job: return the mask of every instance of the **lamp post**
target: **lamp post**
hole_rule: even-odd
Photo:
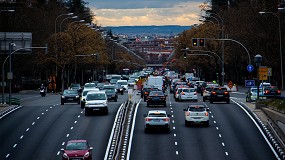
[[[71,17],[67,17],[62,20],[60,24],[60,33],[62,30],[61,29],[62,23],[66,20],[72,18],[70,19],[74,19],[78,18],[78,16],[75,16]]]
[[[71,22],[68,26],[69,28],[72,24],[77,23],[81,23],[86,21],[84,20],[78,20],[80,21],[75,21]]]
[[[282,43],[281,30],[281,26],[280,19],[277,14],[276,14],[272,12],[259,12],[259,14],[272,14],[277,17],[279,25],[279,48],[280,56],[281,64],[280,62],[281,66],[280,67],[281,71],[280,69],[281,73],[281,86],[282,90],[284,89],[283,76],[283,65],[282,50]],[[279,7],[278,9],[280,10]]]
[[[70,16],[74,14],[75,13],[69,13],[65,14],[62,14],[56,17],[55,22],[55,34],[56,32],[56,22],[59,17],[64,16]]]
[[[0,12],[14,12],[16,10],[0,10]]]
[[[259,85],[259,68],[261,65],[262,60],[262,56],[258,54],[254,57],[254,61],[256,65],[257,69],[257,100],[259,100],[259,94],[260,90]]]

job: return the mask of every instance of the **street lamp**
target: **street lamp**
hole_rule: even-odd
[[[259,100],[259,91],[260,93],[259,84],[259,68],[261,65],[262,60],[262,56],[258,54],[254,57],[254,62],[255,62],[257,69],[258,67],[257,72],[257,100]]]
[[[69,13],[65,14],[62,14],[56,17],[55,22],[55,34],[56,32],[56,22],[59,17],[64,16],[70,16],[74,14],[75,13]]]
[[[61,31],[61,27],[63,22],[66,20],[72,18],[70,19],[74,19],[78,18],[78,16],[75,16],[71,17],[67,17],[62,20],[60,24],[60,33]]]
[[[75,21],[71,22],[68,26],[69,28],[72,24],[77,23],[81,23],[86,21],[84,20],[78,20],[80,21]]]
[[[280,65],[281,71],[281,86],[282,90],[284,89],[283,76],[283,65],[282,50],[282,43],[281,30],[281,26],[280,19],[277,14],[276,14],[272,12],[259,12],[259,14],[272,14],[277,17],[279,25],[279,49],[280,55],[281,67]],[[282,8],[278,8],[279,10]]]
[[[16,10],[0,10],[0,12],[14,12]]]

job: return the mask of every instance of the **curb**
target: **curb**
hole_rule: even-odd
[[[22,107],[23,106],[17,105],[13,105],[15,106],[11,106],[5,110],[0,113],[0,119],[4,118],[5,116],[9,114]]]

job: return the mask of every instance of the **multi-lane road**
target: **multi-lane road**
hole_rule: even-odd
[[[277,158],[252,120],[240,106],[236,105],[232,100],[230,104],[220,103],[211,104],[208,102],[204,103],[210,108],[210,127],[206,128],[201,126],[185,127],[184,122],[184,113],[183,109],[190,103],[202,104],[201,99],[197,102],[175,102],[172,94],[168,94],[167,103],[167,107],[146,107],[146,102],[141,102],[138,108],[130,155],[131,160],[149,159],[158,160],[190,159],[201,160],[215,159],[224,160],[232,160],[237,159],[250,160],[254,159],[263,160],[275,159]],[[118,102],[109,102],[109,115],[104,115],[84,116],[84,111],[77,103],[71,104],[60,105],[60,95],[56,95],[50,94],[45,97],[41,97],[37,94],[23,95],[26,99],[21,103],[22,107],[0,120],[0,159],[23,160],[53,160],[61,159],[61,154],[60,149],[65,147],[67,141],[73,139],[87,139],[93,148],[93,159],[101,159],[103,160],[116,113],[121,103],[127,100],[127,94],[119,95]],[[165,109],[171,116],[171,133],[166,133],[160,132],[144,133],[144,119],[143,115],[150,109]],[[232,93],[231,97],[244,98],[244,95]]]

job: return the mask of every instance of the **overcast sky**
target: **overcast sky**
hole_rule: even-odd
[[[199,22],[199,20],[201,13],[200,7],[198,6],[210,0],[84,0],[90,4],[86,5],[92,10],[95,15],[95,23],[96,23],[102,26],[124,26],[147,25],[178,25],[187,26],[192,25]]]

